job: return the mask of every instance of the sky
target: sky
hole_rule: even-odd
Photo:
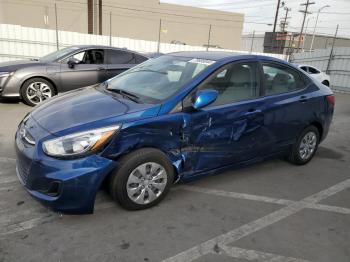
[[[273,24],[277,4],[277,0],[161,0],[162,3],[168,3],[193,6],[198,7],[232,12],[236,12],[245,14],[245,21],[243,31],[243,33],[252,33],[254,29],[257,34],[267,31],[272,31],[273,26],[266,24]],[[306,16],[309,21],[307,31],[308,33],[312,33],[314,28],[318,9],[326,5],[330,5],[331,6],[323,9],[319,16],[316,32],[330,35],[334,35],[338,23],[339,25],[338,36],[350,37],[350,0],[310,0],[310,2],[315,2],[315,4],[309,6],[309,10],[313,13]],[[303,14],[297,11],[305,8],[300,6],[301,3],[304,3],[308,0],[280,0],[284,2],[286,7],[291,8],[288,30],[298,32],[300,31],[302,23]],[[280,7],[279,18],[280,19],[285,16],[285,10]]]

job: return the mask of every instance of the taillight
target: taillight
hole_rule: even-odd
[[[330,95],[326,96],[326,98],[329,104],[333,106],[335,106],[335,99],[334,95]]]

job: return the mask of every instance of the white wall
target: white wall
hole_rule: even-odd
[[[260,52],[262,53],[264,49],[264,34],[255,34],[253,38],[253,34],[248,34],[246,35],[242,35],[241,45],[241,49],[247,51],[253,50],[253,52]],[[252,45],[253,42],[253,47]]]
[[[18,25],[0,24],[0,62],[23,59],[36,58],[57,50],[56,45],[56,34],[55,30],[24,27]],[[58,31],[59,47],[61,48],[73,45],[87,45],[96,44],[110,46],[110,40],[109,36],[102,35],[95,35],[72,32],[64,31]],[[157,52],[157,42],[117,37],[112,37],[112,46],[123,48],[140,52]],[[202,51],[206,50],[205,48],[200,46],[180,45],[161,43],[160,48],[160,53],[167,53],[179,51]],[[250,53],[246,51],[229,50],[209,48],[210,51],[224,51],[244,53]],[[269,54],[263,54],[278,58],[285,59],[285,55]],[[253,53],[256,54],[261,54],[263,53]]]

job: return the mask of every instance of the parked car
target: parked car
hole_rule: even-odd
[[[101,84],[68,93],[48,100],[28,114],[20,124],[16,135],[17,169],[18,177],[29,193],[55,210],[74,213],[92,213],[95,196],[102,184],[107,184],[112,197],[127,209],[141,209],[148,208],[160,202],[174,182],[185,181],[244,165],[282,154],[292,163],[302,165],[310,161],[314,155],[319,144],[327,135],[334,111],[334,96],[329,88],[314,80],[298,68],[284,61],[269,57],[248,55],[236,55],[224,52],[178,52],[151,59]],[[273,78],[267,80],[262,72],[276,72]]]
[[[318,69],[312,66],[308,65],[298,65],[298,67],[309,74],[309,75],[323,84],[327,86],[330,86],[330,76]]]
[[[102,46],[93,46],[74,46],[68,47],[47,55],[39,59],[0,63],[0,97],[18,97],[23,99],[27,105],[34,106],[51,97],[61,92],[64,92],[102,82],[117,75],[122,72],[148,59],[146,55],[137,53],[124,49]]]

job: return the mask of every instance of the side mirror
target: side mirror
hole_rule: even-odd
[[[73,58],[69,58],[68,62],[67,63],[69,68],[73,69],[78,62]]]
[[[198,91],[195,95],[192,103],[192,107],[197,110],[198,110],[212,103],[217,99],[218,95],[218,91],[214,90],[210,90],[209,89],[205,90],[202,90]]]

